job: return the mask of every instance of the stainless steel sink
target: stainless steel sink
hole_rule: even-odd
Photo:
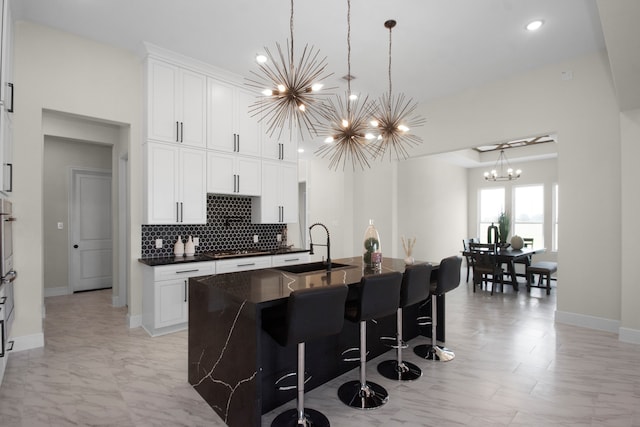
[[[296,274],[310,273],[314,272],[315,273],[319,272],[326,271],[327,267],[325,263],[321,262],[311,262],[313,263],[300,264],[283,266],[279,267],[274,267],[274,269],[291,273]],[[348,264],[336,263],[332,262],[331,266],[332,270],[345,267],[353,267]]]

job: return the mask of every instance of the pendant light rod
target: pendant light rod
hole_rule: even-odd
[[[396,25],[396,21],[391,19],[384,22],[384,26],[389,29],[389,50],[388,57],[389,55],[388,68],[389,92],[389,97],[391,97],[392,91],[392,30]]]

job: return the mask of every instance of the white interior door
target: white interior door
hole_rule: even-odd
[[[70,217],[71,240],[70,267],[69,279],[73,292],[107,288],[112,287],[112,236],[111,189],[111,173],[98,171],[74,170],[72,174],[72,187]]]

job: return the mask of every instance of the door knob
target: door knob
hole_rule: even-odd
[[[72,248],[77,249],[79,247],[78,244],[76,244],[72,246],[74,247]]]

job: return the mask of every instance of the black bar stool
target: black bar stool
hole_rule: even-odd
[[[402,278],[402,274],[398,272],[391,272],[376,275],[364,276],[361,280],[359,291],[359,299],[352,302],[348,300],[345,308],[344,315],[346,319],[360,324],[360,380],[349,381],[341,386],[338,391],[338,396],[343,403],[351,407],[361,409],[373,409],[383,405],[388,401],[388,392],[381,386],[375,383],[366,381],[366,357],[367,353],[366,340],[366,322],[377,317],[384,317],[395,313],[398,308]]]
[[[262,327],[283,347],[296,342],[298,347],[297,368],[297,408],[288,410],[278,415],[270,425],[275,426],[316,426],[329,427],[330,423],[325,415],[314,409],[304,408],[305,342],[324,336],[338,334],[342,329],[344,322],[344,308],[348,290],[346,286],[327,286],[327,287],[303,289],[294,291],[290,294],[287,304],[287,311],[286,322],[272,322]]]
[[[402,338],[403,324],[402,320],[403,314],[403,308],[425,300],[428,298],[430,291],[430,279],[432,267],[430,264],[417,264],[406,267],[401,284],[399,306],[397,310],[397,329],[395,346],[397,355],[396,360],[388,360],[381,362],[378,366],[378,370],[381,375],[391,380],[410,381],[419,378],[422,374],[421,369],[413,363],[407,362],[402,360],[402,349],[407,347]]]
[[[432,341],[431,345],[422,344],[414,348],[414,352],[419,356],[428,360],[443,361],[450,361],[456,356],[452,351],[444,347],[438,346],[436,341],[437,321],[437,297],[443,295],[459,286],[460,278],[460,273],[462,258],[458,256],[451,256],[442,260],[439,266],[437,283],[436,287],[431,296],[432,318],[431,324],[432,326]]]

